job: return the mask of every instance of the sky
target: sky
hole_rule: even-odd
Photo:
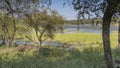
[[[63,5],[65,1],[66,0],[52,0],[51,8],[54,10],[57,10],[59,14],[63,16],[65,19],[69,20],[73,20],[78,19],[76,17],[77,13],[73,8],[73,6],[68,4],[70,3],[68,2],[67,1],[64,7]]]

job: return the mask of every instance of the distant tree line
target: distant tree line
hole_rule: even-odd
[[[91,19],[84,19],[80,20],[79,24],[80,23],[82,25],[87,24],[91,24],[95,26],[98,26],[96,25],[100,24],[102,25],[102,21],[103,23],[102,18],[97,18],[99,19],[93,18]],[[118,21],[119,19],[115,17],[113,18],[112,18],[111,22],[114,26],[114,24],[118,24]],[[77,20],[67,20],[67,23],[70,24],[76,24],[77,26],[78,22]]]

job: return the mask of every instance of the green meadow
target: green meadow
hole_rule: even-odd
[[[58,42],[62,42],[69,43],[75,45],[73,44],[77,44],[86,45],[84,46],[89,45],[102,45],[102,34],[90,33],[89,33],[85,32],[87,33],[83,32],[80,33],[78,32],[74,33],[64,34],[56,34],[54,38],[55,39],[51,41],[56,41],[57,39]],[[114,33],[110,34],[110,36],[112,48],[117,47],[117,43],[118,35],[115,31]]]

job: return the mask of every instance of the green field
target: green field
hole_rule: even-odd
[[[83,45],[81,44],[86,45],[102,45],[102,35],[101,34],[89,33],[73,33],[69,34],[56,34],[54,38],[55,39],[51,41],[65,42],[68,43],[75,45],[73,44],[79,44]],[[110,36],[112,48],[117,47],[117,46],[118,41],[117,43],[118,35],[117,33],[112,33]]]
[[[18,51],[14,51],[15,47],[11,47],[7,53],[3,51],[6,51],[5,47],[1,47],[0,50],[0,68],[107,68],[105,67],[104,54],[103,50],[101,34],[79,33],[72,33],[70,34],[56,34],[56,37],[55,35],[54,40],[50,40],[50,41],[54,41],[70,43],[74,48],[71,50],[65,50],[58,47],[50,46],[43,46],[38,52],[33,50],[20,52]],[[118,49],[117,48],[117,33],[113,33],[115,34],[111,34],[111,41],[112,51],[114,59],[119,59],[120,57],[120,50]],[[82,45],[83,44],[84,46],[82,48],[74,44],[78,44],[78,43]],[[119,64],[115,64],[116,67]],[[95,46],[90,46],[93,45]]]

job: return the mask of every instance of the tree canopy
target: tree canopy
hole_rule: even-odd
[[[86,14],[87,16],[88,14],[88,18],[90,15],[90,17],[94,15],[97,17],[98,17],[102,16],[100,15],[103,14],[103,20],[102,29],[103,27],[102,33],[103,41],[105,57],[106,62],[107,66],[107,68],[114,68],[112,57],[111,53],[110,40],[110,33],[109,35],[110,31],[110,25],[112,17],[117,13],[119,13],[120,7],[120,0],[73,0],[73,3],[72,3],[74,7],[74,9],[75,9],[79,12],[78,15],[82,16],[84,19]]]
[[[113,10],[115,14],[114,15],[117,13],[119,13],[120,7],[119,3],[120,5],[120,1],[118,0],[73,0],[72,4],[73,4],[74,9],[78,11],[78,15],[81,15],[79,16],[85,18],[86,14],[88,18],[93,17],[94,15],[95,18],[102,17],[103,17],[103,15],[106,9],[107,5],[110,5],[111,9],[112,10]]]

